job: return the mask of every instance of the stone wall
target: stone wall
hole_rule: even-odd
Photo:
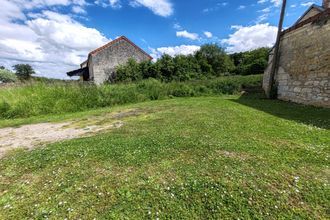
[[[150,57],[144,53],[138,48],[124,39],[120,39],[110,46],[98,52],[94,55],[91,55],[90,59],[89,66],[90,79],[94,81],[98,85],[108,81],[115,72],[116,67],[127,62],[129,58],[133,58],[138,62],[150,60]]]
[[[296,29],[285,32],[282,38],[280,46],[280,57],[279,64],[275,78],[278,89],[278,99],[310,105],[330,107],[330,86],[329,82],[330,78],[330,21],[326,22],[310,22]],[[269,64],[270,64],[265,73],[263,86],[265,90],[268,86],[269,75],[272,57]]]

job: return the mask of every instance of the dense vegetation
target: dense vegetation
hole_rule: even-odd
[[[165,82],[176,81],[186,81],[200,79],[208,79],[221,76],[234,75],[243,75],[262,74],[267,66],[268,53],[269,49],[263,48],[247,52],[237,53],[229,55],[220,47],[214,44],[201,46],[201,49],[192,55],[180,55],[173,57],[165,54],[155,62],[148,61],[139,63],[132,59],[126,64],[118,67],[116,76],[110,79],[111,82],[126,82],[137,81],[150,78],[154,78]]]
[[[32,76],[35,72],[31,65],[27,64],[17,64],[13,66],[13,68],[15,72],[13,72],[5,68],[4,66],[0,66],[0,83],[10,83],[17,82],[18,80],[18,79],[23,82],[23,81],[27,81],[32,79],[33,78]]]
[[[185,97],[239,93],[244,87],[261,86],[261,75],[252,75],[250,76],[244,76],[222,77],[209,80],[202,80],[186,82],[179,82],[163,83],[154,79],[144,80],[137,83],[96,86],[91,84],[69,83],[34,83],[22,85],[4,89],[0,89],[0,118],[11,118],[35,116],[35,115],[55,113],[74,112],[90,109],[128,103],[133,103],[150,100],[164,99],[174,97]]]
[[[14,73],[10,71],[5,69],[6,68],[0,68],[0,83],[12,83],[17,81],[17,77]]]
[[[269,48],[262,48],[251,51],[244,52],[231,54],[230,56],[233,61],[235,66],[235,70],[234,73],[238,75],[262,74],[267,66],[268,62]]]
[[[329,124],[329,109],[307,107],[274,100],[254,99],[233,97],[226,99],[219,97],[203,97],[201,98],[182,98],[142,103],[118,107],[115,112],[106,108],[101,111],[78,113],[67,119],[89,122],[101,117],[108,123],[117,121],[110,115],[136,109],[140,112],[138,116],[123,118],[124,126],[119,129],[95,136],[56,143],[30,151],[18,151],[0,160],[0,219],[329,219],[329,145],[330,139]]]

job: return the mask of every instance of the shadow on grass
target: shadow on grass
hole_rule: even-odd
[[[306,106],[298,104],[277,100],[272,100],[266,99],[263,94],[246,94],[237,99],[232,99],[231,101],[253,108],[273,115],[279,117],[286,119],[291,120],[308,125],[312,125],[317,127],[326,129],[330,129],[330,109],[310,106]]]

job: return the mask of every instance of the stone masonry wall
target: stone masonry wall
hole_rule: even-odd
[[[275,78],[278,88],[278,98],[282,100],[294,102],[309,105],[321,106],[326,107],[330,107],[330,31],[330,20],[325,24],[320,24],[313,22],[307,24],[294,30],[287,32],[282,36],[280,47],[280,57],[278,69]],[[264,89],[268,86],[269,75],[272,57],[271,54],[270,59],[269,66],[265,72],[263,85]]]
[[[125,40],[121,39],[109,47],[99,52],[91,57],[91,64],[89,64],[90,74],[91,79],[98,85],[108,81],[110,77],[114,74],[115,70],[118,65],[125,64],[129,58],[133,58],[138,62],[145,61],[151,59],[147,55],[137,48]]]
[[[310,23],[300,28],[285,34],[282,38],[280,49],[280,57],[278,71],[276,77],[278,84],[278,99],[287,100],[299,103],[313,105],[330,107],[330,89],[329,85],[330,75],[330,21],[326,25],[321,25]]]

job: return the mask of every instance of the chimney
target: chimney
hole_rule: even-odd
[[[322,4],[323,8],[328,9],[330,9],[330,0],[323,0],[323,6]]]

